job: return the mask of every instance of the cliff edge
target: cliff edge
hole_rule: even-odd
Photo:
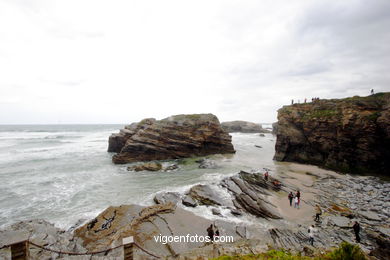
[[[390,92],[363,97],[354,97],[342,99],[318,100],[311,103],[288,105],[278,110],[278,124],[275,160],[280,161],[292,161],[317,165],[342,172],[390,175]]]

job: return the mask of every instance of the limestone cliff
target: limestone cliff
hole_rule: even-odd
[[[143,161],[173,159],[222,153],[234,153],[235,151],[231,142],[231,136],[222,129],[218,119],[215,115],[209,114],[196,114],[192,115],[178,115],[169,117],[161,120],[149,119],[145,119],[138,123],[132,124],[121,130],[119,134],[110,135],[108,152],[118,152],[113,157],[113,162],[118,164],[139,161]]]
[[[278,111],[278,126],[275,159],[279,161],[292,161],[313,164],[344,172],[384,174],[389,175],[390,169],[390,93],[379,93],[366,97],[354,97],[342,99],[320,100],[310,103],[285,106]]]

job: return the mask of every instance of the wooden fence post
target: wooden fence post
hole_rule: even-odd
[[[124,251],[124,260],[133,260],[133,256],[134,240],[133,236],[131,236],[129,237],[123,238],[122,242]]]
[[[22,242],[15,243],[11,245],[11,259],[14,260],[27,260],[29,256],[28,247],[28,241],[20,241]]]

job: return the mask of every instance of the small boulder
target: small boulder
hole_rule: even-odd
[[[140,164],[132,166],[130,166],[126,169],[129,171],[137,171],[135,172],[144,171],[158,171],[162,170],[162,164],[157,162],[147,162],[149,163]]]
[[[178,169],[179,168],[177,164],[173,164],[169,165],[163,168],[165,169],[162,170],[167,171],[173,171]]]
[[[170,202],[171,203],[175,205],[180,201],[180,194],[176,192],[164,192],[156,194],[154,198],[153,199],[156,204],[165,204]]]
[[[213,215],[222,216],[220,209],[216,208],[212,208],[212,213]]]
[[[208,159],[204,159],[197,161],[200,163],[199,168],[204,169],[216,169],[220,167],[216,164],[216,162],[215,161]]]
[[[182,200],[182,204],[189,207],[196,207],[198,205],[196,201],[194,199],[187,195],[188,196],[185,196]]]

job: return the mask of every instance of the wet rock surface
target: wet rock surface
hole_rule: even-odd
[[[140,161],[144,161],[174,159],[217,154],[234,153],[235,151],[231,142],[231,136],[226,132],[222,128],[217,117],[211,114],[195,114],[191,115],[178,115],[169,117],[161,120],[149,119],[145,119],[138,123],[128,126],[121,130],[119,134],[110,135],[108,151],[118,153],[111,158],[114,163],[121,164]]]
[[[204,158],[205,159],[198,160],[199,165],[198,167],[202,169],[216,169],[220,167],[215,161],[210,159]]]
[[[69,252],[78,252],[83,253],[88,251],[83,245],[83,240],[73,236],[72,232],[67,232],[56,227],[52,224],[44,220],[32,220],[30,221],[24,221],[13,224],[5,230],[0,230],[0,248],[5,245],[25,240],[28,240],[34,243],[51,249]],[[57,259],[61,257],[58,254],[43,250],[32,245],[30,245],[30,259]],[[0,259],[7,259],[11,260],[11,252],[9,248],[6,248],[0,251]],[[98,254],[97,259],[101,259]],[[114,253],[111,256],[118,255]]]
[[[175,205],[179,202],[181,198],[180,193],[174,192],[162,192],[157,194],[156,194],[153,200],[157,204],[162,204],[171,203]]]
[[[133,171],[137,172],[142,171],[163,171],[167,172],[170,171],[174,171],[178,169],[180,167],[176,164],[169,164],[157,162],[148,162],[146,163],[141,163],[127,167],[128,172],[129,171]]]
[[[203,185],[199,184],[192,187],[189,191],[188,195],[194,200],[198,202],[198,204],[203,205],[222,205],[224,204],[223,200],[215,190],[209,185]]]

